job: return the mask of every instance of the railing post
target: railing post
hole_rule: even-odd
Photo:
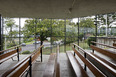
[[[74,55],[75,57],[75,53],[74,51]],[[75,49],[75,44],[74,47]]]
[[[93,54],[94,53],[94,49],[92,49]]]
[[[30,77],[32,77],[32,66],[31,61],[31,57],[30,55],[29,63],[30,67],[29,68],[29,73]]]
[[[17,56],[19,62],[19,47],[17,47]]]
[[[86,72],[86,64],[84,64],[84,69]],[[84,56],[86,60],[86,53],[84,53]]]
[[[0,52],[2,49],[2,32],[1,34],[2,30],[2,25],[1,27],[2,23],[1,20],[2,20],[1,15],[0,13]]]
[[[41,63],[42,61],[42,47],[40,48],[41,56]]]

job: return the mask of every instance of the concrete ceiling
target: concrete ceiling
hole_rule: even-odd
[[[116,0],[0,0],[0,14],[4,17],[23,17],[40,18],[73,18],[92,15],[98,14],[102,14],[107,13],[116,12]]]

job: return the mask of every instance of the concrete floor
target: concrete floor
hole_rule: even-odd
[[[70,63],[66,54],[64,53],[60,53],[59,57],[60,59],[59,58],[60,62],[60,73],[61,77],[76,77],[72,67]],[[49,56],[50,55],[43,55],[43,62],[40,62],[40,58],[39,56],[37,60],[32,66],[32,77],[43,77],[43,73],[45,70],[46,63],[48,62]],[[10,59],[0,65],[0,76],[2,74],[10,68],[14,66],[18,61],[12,61],[12,59]],[[88,72],[89,77],[94,77],[94,75],[89,71],[91,70],[87,69],[87,74]],[[20,55],[20,60],[21,60],[25,57],[29,55]],[[83,62],[76,56],[79,61],[80,62],[82,66],[84,66]],[[17,60],[17,57],[14,57],[15,60]],[[100,54],[96,52],[94,52],[97,54]],[[111,61],[110,58],[109,60]],[[89,50],[88,52],[90,52]]]
[[[76,77],[71,65],[68,59],[66,54],[64,53],[60,53],[60,60],[59,58],[60,62],[60,71],[61,77]],[[43,73],[45,70],[46,63],[48,62],[49,56],[50,55],[43,55],[43,62],[40,62],[40,58],[39,56],[37,60],[32,66],[32,77],[43,77]],[[6,71],[12,67],[17,63],[19,62],[17,61],[12,61],[12,59],[10,59],[6,61],[0,65],[0,75],[4,73]],[[20,55],[20,60],[21,60],[25,57],[29,55]],[[14,57],[15,60],[17,60],[17,57]]]

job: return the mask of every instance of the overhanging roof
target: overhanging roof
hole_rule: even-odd
[[[0,0],[0,13],[1,13],[3,17],[30,17],[34,18],[32,17],[41,18],[76,18],[76,17],[92,15],[99,14],[107,13],[116,12],[116,0]]]

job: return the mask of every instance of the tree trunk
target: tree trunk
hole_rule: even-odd
[[[43,45],[43,41],[42,40],[40,45]]]

